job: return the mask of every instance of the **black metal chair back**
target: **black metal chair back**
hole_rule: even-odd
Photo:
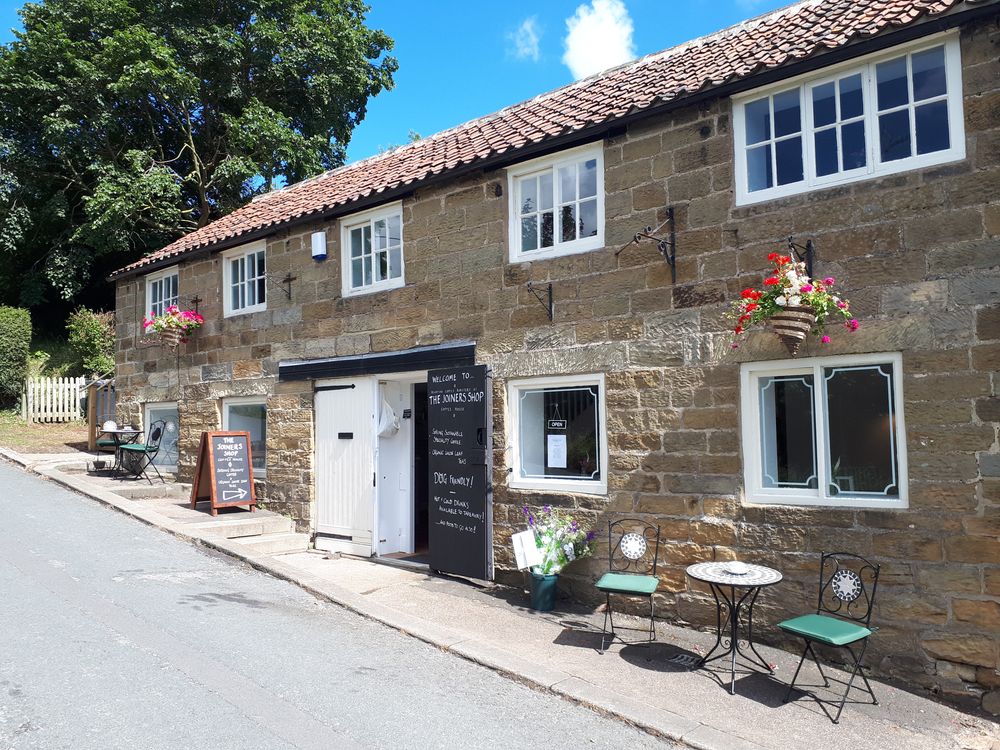
[[[621,519],[609,522],[609,567],[612,572],[626,572],[655,576],[658,562],[658,553],[660,538],[660,527],[654,524],[640,519]]]
[[[152,460],[159,450],[160,444],[162,440],[166,425],[165,420],[157,420],[150,425],[147,439],[145,443],[146,448],[146,452]]]
[[[817,614],[825,613],[862,623],[867,627],[870,624],[880,570],[880,566],[856,554],[844,552],[822,553],[819,583],[820,583]]]

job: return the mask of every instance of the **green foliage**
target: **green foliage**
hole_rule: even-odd
[[[358,0],[179,0],[167,3],[147,0],[48,0],[25,4],[20,12],[24,28],[10,45],[0,47],[0,291],[0,299],[33,306],[53,297],[67,299],[102,281],[104,274],[239,206],[277,183],[296,181],[341,164],[353,129],[365,116],[368,98],[391,86],[397,62],[386,54],[393,42],[385,33],[365,27],[366,6]]]
[[[81,307],[72,313],[67,322],[68,342],[80,359],[85,373],[89,375],[98,376],[108,375],[114,372],[115,325],[113,312],[97,312]]]
[[[30,313],[25,309],[9,307],[0,307],[0,406],[12,406],[20,396],[26,376],[32,329]]]
[[[31,343],[31,352],[28,358],[27,377],[71,377],[85,374],[79,356],[66,339],[50,336],[40,337],[36,333]]]

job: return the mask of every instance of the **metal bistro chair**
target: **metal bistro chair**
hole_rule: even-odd
[[[816,613],[802,616],[779,623],[778,627],[805,640],[806,645],[798,666],[785,694],[784,702],[788,701],[802,665],[807,655],[812,655],[826,688],[830,684],[813,649],[813,643],[845,649],[852,655],[853,669],[835,716],[831,717],[834,724],[839,723],[839,719],[856,676],[859,672],[874,704],[879,704],[861,667],[869,637],[878,629],[870,626],[880,567],[853,553],[836,552],[822,554],[819,581],[819,599]],[[861,643],[860,652],[856,655],[852,645]],[[823,707],[823,702],[813,696]]]
[[[116,441],[110,438],[102,438],[98,437],[95,441],[95,449],[94,466],[95,470],[99,470],[96,464],[103,461],[102,455],[109,450],[115,453],[115,463],[117,463],[117,458]],[[100,416],[96,423],[91,429],[96,429],[98,435],[105,424],[109,422],[114,422],[115,416],[114,414]]]
[[[606,606],[600,653],[604,654],[609,620],[611,625],[612,644],[618,635],[614,625],[611,598],[612,594],[621,596],[644,597],[649,600],[650,618],[647,643],[655,641],[653,592],[658,588],[659,580],[656,574],[660,536],[659,526],[639,519],[623,519],[618,521],[609,522],[609,572],[603,575],[596,584],[596,588],[606,594]]]
[[[153,462],[159,450],[165,428],[165,420],[157,420],[150,425],[147,441],[143,444],[133,443],[120,446],[122,454],[122,469],[138,478],[142,476],[152,485],[147,471],[148,467],[152,466],[158,477],[164,483],[162,476]]]

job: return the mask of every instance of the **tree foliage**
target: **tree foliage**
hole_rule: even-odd
[[[32,333],[31,317],[28,310],[11,307],[0,307],[0,406],[6,407],[14,405],[21,393],[26,373]]]
[[[96,312],[81,306],[69,316],[66,326],[69,344],[79,359],[85,374],[98,377],[114,373],[115,365],[114,353],[115,343],[115,319],[114,312]]]
[[[363,24],[368,7],[356,0],[47,0],[21,9],[24,30],[0,54],[0,299],[36,305],[56,291],[65,300],[99,280],[104,274],[235,208],[278,183],[294,182],[343,163],[352,130],[364,118],[368,99],[391,85],[397,62],[387,55],[393,40]]]

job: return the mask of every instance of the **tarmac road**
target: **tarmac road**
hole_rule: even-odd
[[[166,535],[0,461],[0,750],[36,748],[46,750],[265,749],[430,748],[661,748],[673,745],[550,695],[538,693],[455,656],[316,599],[296,587]]]

